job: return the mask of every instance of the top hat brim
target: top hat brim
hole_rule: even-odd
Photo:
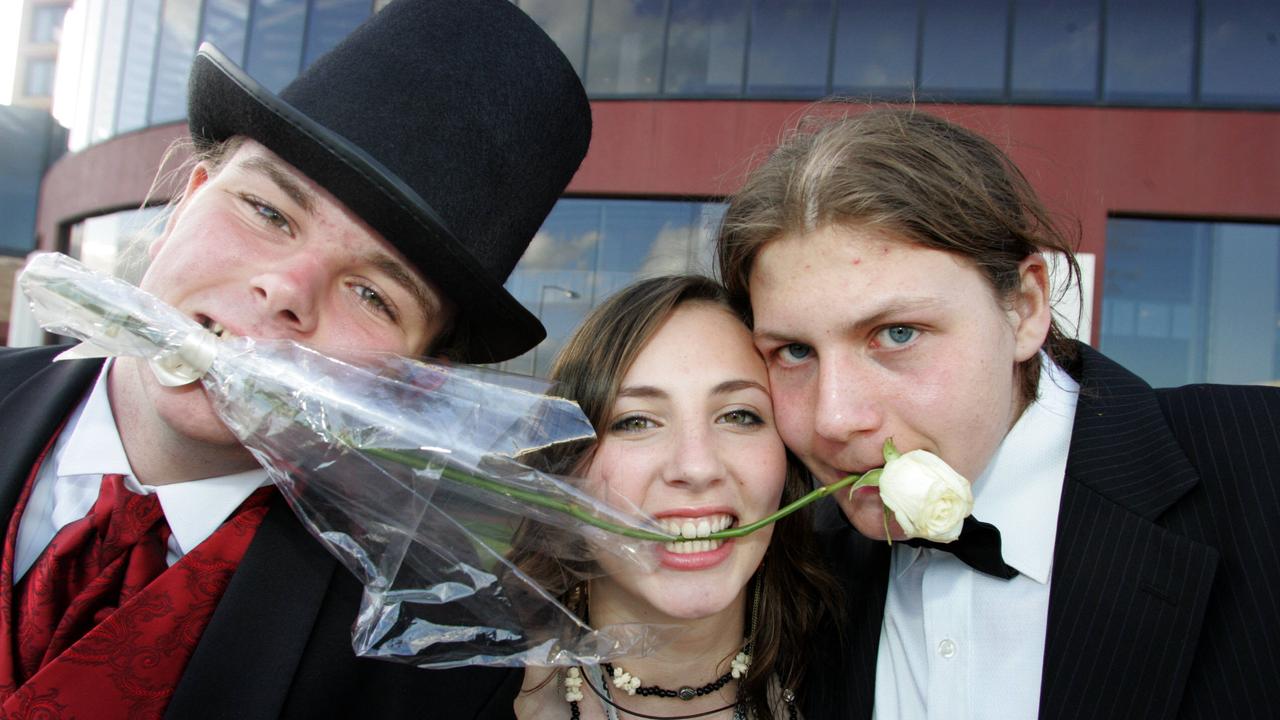
[[[188,121],[192,138],[198,143],[218,143],[239,134],[254,139],[328,191],[402,253],[425,277],[437,286],[456,308],[455,324],[463,343],[454,359],[472,363],[490,363],[510,359],[536,346],[547,334],[540,321],[522,305],[494,277],[482,270],[428,203],[377,160],[352,143],[306,116],[249,76],[212,45],[204,43],[192,63],[188,104]]]

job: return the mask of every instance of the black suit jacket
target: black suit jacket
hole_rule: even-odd
[[[389,662],[354,657],[350,632],[360,601],[361,585],[309,535],[277,495],[204,632],[167,708],[167,718],[339,718],[343,717],[430,718],[509,718],[523,675],[517,670],[474,668],[431,672]],[[35,459],[90,386],[100,368],[101,361],[49,362],[61,348],[0,351],[0,533],[11,522],[14,505]]]
[[[1067,370],[1082,384],[1066,470],[1054,555],[1040,706],[1040,718],[1264,718],[1280,713],[1280,388],[1202,385],[1157,390],[1087,346],[1080,346],[1079,361]],[[868,541],[846,524],[823,538],[847,584],[849,636],[845,642],[825,641],[805,717],[818,718],[869,718],[873,707],[877,653],[887,589],[889,550],[885,543]]]

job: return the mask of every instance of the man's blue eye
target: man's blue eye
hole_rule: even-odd
[[[812,350],[809,346],[799,343],[792,343],[783,347],[782,351],[786,359],[793,361],[803,360],[811,354]]]
[[[897,344],[904,344],[913,339],[917,331],[913,328],[905,326],[894,326],[886,329],[886,335],[891,342]]]

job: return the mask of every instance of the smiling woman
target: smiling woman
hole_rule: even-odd
[[[807,485],[787,455],[775,428],[766,369],[743,322],[729,310],[724,290],[706,277],[678,276],[645,280],[621,291],[591,314],[566,345],[551,372],[558,394],[578,402],[596,430],[597,440],[542,458],[552,471],[583,477],[586,489],[601,499],[653,515],[675,535],[703,538],[715,531],[751,523],[803,494]],[[551,547],[544,529],[528,527],[512,553],[517,564],[561,595],[566,604],[596,626],[641,622],[679,627],[666,644],[647,656],[621,659],[614,664],[559,673],[530,669],[516,707],[519,718],[611,718],[614,709],[656,717],[793,717],[806,670],[801,650],[812,627],[837,596],[829,576],[814,564],[808,514],[801,511],[749,536],[727,540],[703,539],[654,546],[655,562],[651,571],[617,561],[609,553],[571,553],[599,560],[573,565],[538,549]]]

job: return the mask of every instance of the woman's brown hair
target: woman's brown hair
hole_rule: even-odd
[[[755,581],[761,586],[758,622],[753,640],[753,660],[742,690],[761,718],[773,718],[767,691],[775,674],[782,686],[801,693],[810,641],[819,628],[829,632],[840,594],[836,581],[819,561],[810,513],[802,510],[779,521]],[[645,346],[677,309],[689,303],[704,303],[723,308],[726,313],[741,319],[731,308],[726,290],[708,277],[689,275],[660,277],[639,281],[614,295],[589,315],[557,356],[550,373],[557,395],[576,401],[599,434],[604,429],[624,376]],[[548,546],[545,538],[535,542],[517,540],[513,559],[520,568],[548,587],[567,596],[586,568],[572,568],[535,548]],[[591,461],[597,444],[585,443],[543,458],[548,469],[561,474],[581,473]],[[811,483],[801,465],[788,452],[787,471],[781,502],[785,505],[809,491]]]
[[[918,110],[881,108],[833,119],[816,114],[806,119],[747,180],[730,201],[717,243],[718,267],[736,308],[750,321],[749,281],[755,259],[766,244],[783,237],[804,235],[830,225],[873,226],[917,244],[965,257],[983,272],[997,298],[1005,302],[1020,286],[1019,264],[1030,255],[1044,250],[1060,252],[1065,260],[1068,286],[1080,278],[1072,243],[1056,227],[1028,181],[1005,153],[978,134]],[[1055,319],[1043,347],[1055,363],[1066,364],[1076,350]],[[1040,371],[1038,354],[1018,367],[1020,391],[1024,401],[1034,398]]]

